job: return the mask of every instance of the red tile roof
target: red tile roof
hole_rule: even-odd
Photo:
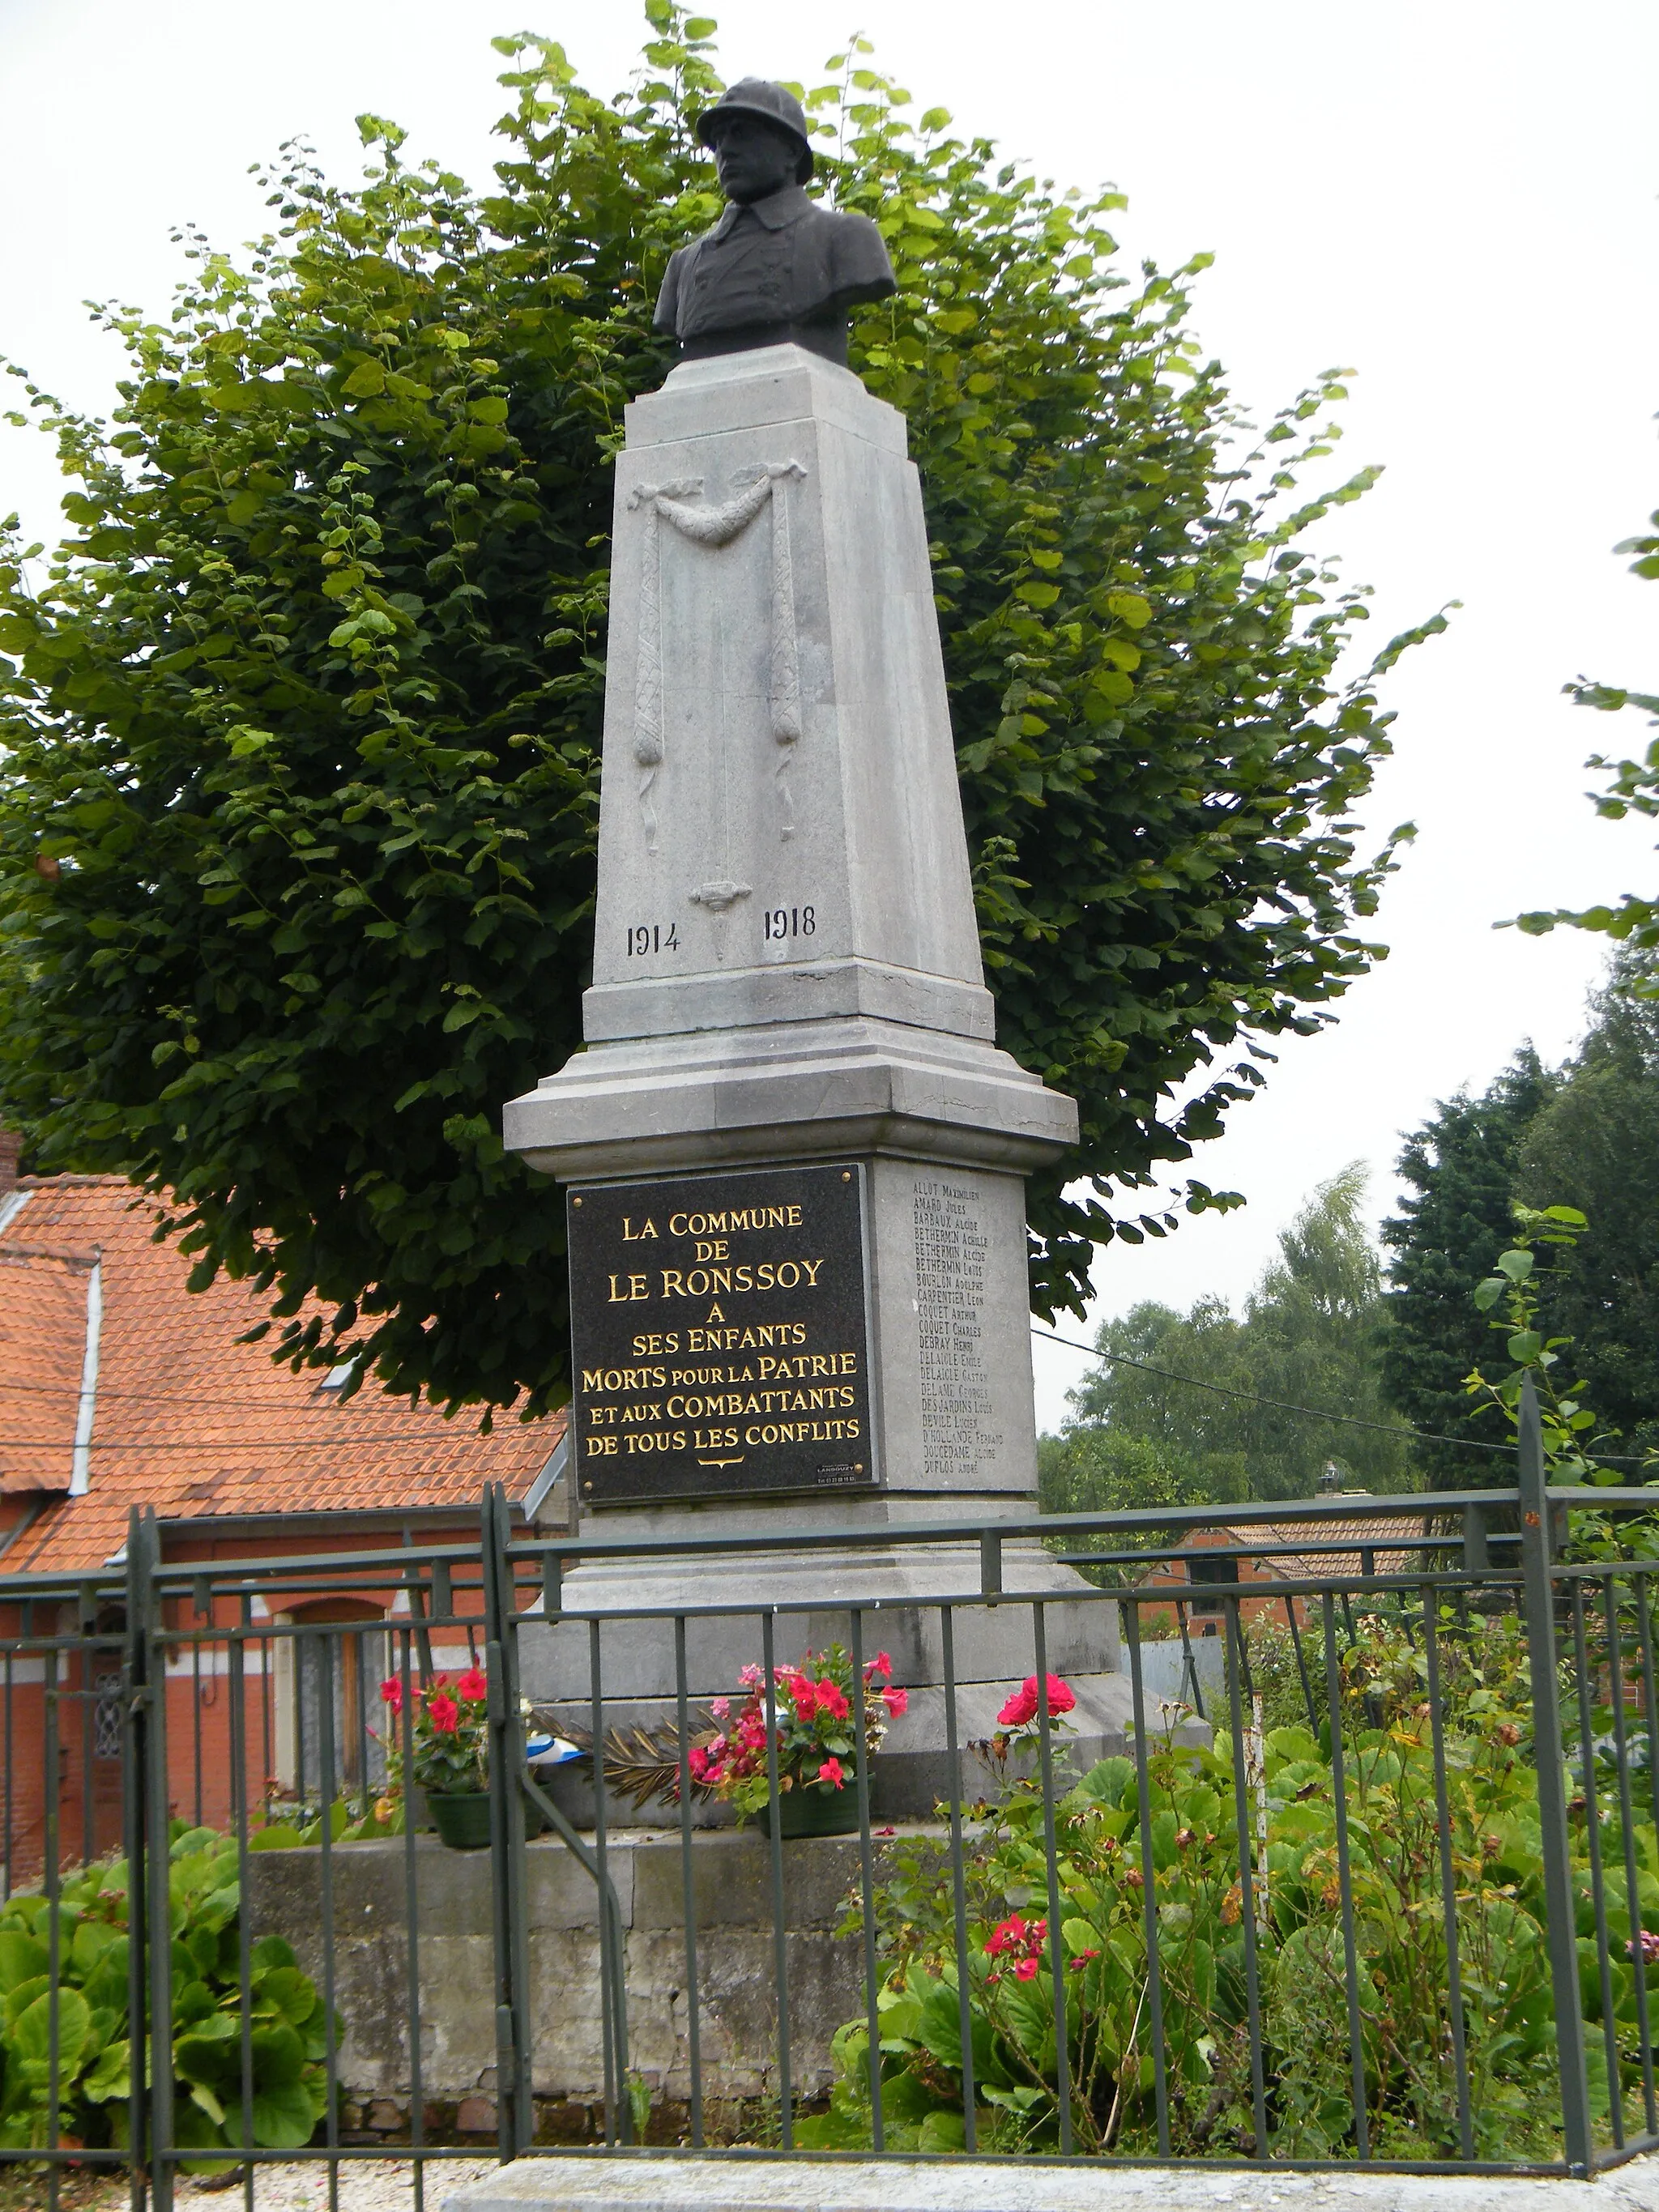
[[[1379,1511],[1370,1514],[1210,1528],[1183,1539],[1176,1548],[1182,1553],[1221,1546],[1264,1549],[1268,1556],[1240,1562],[1249,1579],[1251,1571],[1279,1581],[1356,1577],[1364,1571],[1362,1550],[1372,1551],[1375,1573],[1386,1576],[1402,1574],[1424,1563],[1425,1554],[1417,1548],[1396,1548],[1435,1533],[1428,1517]],[[1343,1548],[1327,1551],[1317,1547],[1342,1545]]]
[[[498,1413],[493,1434],[479,1435],[477,1411],[447,1419],[434,1408],[387,1397],[369,1382],[344,1402],[321,1388],[320,1370],[295,1375],[237,1337],[268,1314],[268,1300],[222,1277],[198,1294],[185,1288],[191,1261],[172,1244],[154,1243],[156,1206],[117,1177],[23,1178],[23,1201],[0,1231],[0,1497],[69,1490],[94,1261],[103,1302],[86,1494],[57,1498],[5,1556],[0,1572],[97,1566],[121,1547],[131,1504],[153,1505],[160,1519],[210,1534],[212,1522],[256,1517],[476,1509],[486,1480],[502,1481],[515,1499],[526,1493],[563,1431],[562,1414],[527,1424]]]

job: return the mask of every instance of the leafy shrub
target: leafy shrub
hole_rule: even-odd
[[[210,2172],[233,2162],[216,2154],[241,2145],[243,2057],[237,1856],[234,1841],[216,1832],[173,1823],[168,1872],[175,2142],[192,2154],[188,2170]],[[125,2147],[131,2081],[128,1863],[118,1857],[81,1869],[63,1881],[58,1899],[58,2106],[59,2141],[94,2147]],[[251,1943],[247,2003],[252,2143],[288,2149],[307,2144],[325,2108],[326,2013],[315,1987],[283,1939],[269,1935]],[[32,2150],[46,2145],[50,2116],[50,1901],[38,1891],[15,1894],[0,1910],[0,2148]]]
[[[1172,2148],[1177,2154],[1352,2156],[1356,2119],[1328,1722],[1320,1734],[1286,1725],[1266,1735],[1261,1797],[1250,1789],[1249,1830],[1265,1811],[1266,1847],[1253,1866],[1267,2142],[1258,2142],[1253,2101],[1235,1784],[1231,1753],[1159,1743],[1150,1751],[1150,1836]],[[1140,1816],[1133,1763],[1118,1757],[1071,1781],[1055,1809],[1060,1928],[1051,1939],[1042,1797],[1032,1781],[1016,1778],[975,1813],[965,1841],[968,1996],[980,2147],[1004,2151],[1054,2151],[1060,2141],[1055,1987],[1064,2005],[1073,2137],[1081,2153],[1157,2153]],[[1370,1620],[1344,1660],[1342,1697],[1364,2103],[1372,2157],[1460,2156],[1431,1730],[1404,1631]],[[1476,2155],[1510,2159],[1559,2155],[1559,2099],[1530,1729],[1511,1624],[1473,1630],[1462,1656],[1449,1619],[1442,1640],[1455,1687],[1443,1711],[1465,2043]],[[965,2142],[958,1971],[943,1842],[912,1838],[890,1850],[876,1900],[882,2110],[889,2148],[958,2149]],[[839,2073],[829,2113],[798,2131],[818,2148],[866,2146],[872,2121],[867,2028],[860,2017],[834,2039]],[[1633,1937],[1621,1884],[1606,1895],[1616,2046],[1626,2088],[1640,2080]],[[1576,1857],[1574,1883],[1585,2017],[1599,2021],[1601,2002],[1586,1859]],[[1659,1849],[1647,1823],[1632,1836],[1641,1921],[1659,1921]],[[1600,2032],[1587,2036],[1593,2108],[1607,2113],[1607,2048]],[[1602,1808],[1601,1849],[1607,1865],[1622,1863],[1617,1809]],[[1580,1797],[1574,1851],[1585,1843]]]

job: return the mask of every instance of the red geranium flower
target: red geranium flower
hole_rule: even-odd
[[[434,1729],[441,1734],[456,1731],[459,1717],[459,1710],[455,1701],[446,1694],[440,1692],[428,1698],[428,1713]]]
[[[488,1691],[487,1677],[483,1670],[475,1667],[462,1674],[456,1685],[457,1694],[462,1700],[482,1701],[487,1698]]]
[[[842,1788],[845,1781],[845,1772],[838,1759],[833,1756],[825,1759],[819,1766],[817,1779],[821,1782],[828,1783],[837,1789]]]
[[[846,1718],[849,1710],[848,1701],[845,1694],[831,1679],[825,1677],[815,1686],[809,1683],[803,1686],[815,1695],[817,1711],[833,1719]]]
[[[822,1702],[821,1686],[815,1685],[805,1675],[795,1675],[787,1679],[786,1687],[793,1701],[797,1717],[804,1721],[811,1720]]]
[[[998,1714],[999,1724],[1011,1727],[1026,1726],[1036,1715],[1038,1708],[1037,1680],[1036,1676],[1028,1677],[1018,1690],[1012,1693]],[[1056,1716],[1075,1708],[1076,1695],[1061,1679],[1050,1673],[1046,1677],[1049,1715]]]
[[[395,1713],[402,1711],[403,1701],[402,1682],[396,1677],[385,1679],[380,1686],[380,1695],[383,1702]]]

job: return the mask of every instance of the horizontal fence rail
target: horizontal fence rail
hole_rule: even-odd
[[[155,1520],[135,1516],[124,1562],[104,1574],[0,1579],[0,2164],[26,2167],[55,2212],[70,2166],[125,2173],[134,2205],[168,2210],[180,2172],[224,2174],[251,2209],[260,2166],[298,2158],[338,2179],[355,2160],[404,2158],[419,2209],[431,2160],[592,2149],[1177,2160],[1589,2173],[1659,2142],[1652,2015],[1659,1964],[1659,1761],[1655,1760],[1655,1560],[1626,1555],[1620,1518],[1651,1510],[1644,1491],[1548,1489],[1529,1413],[1515,1486],[1472,1492],[665,1540],[517,1534],[493,1488],[474,1544],[206,1563],[164,1559]],[[769,1561],[817,1555],[823,1586],[765,1602]],[[681,1563],[671,1604],[627,1603],[630,1565]],[[700,1602],[696,1562],[744,1562]]]

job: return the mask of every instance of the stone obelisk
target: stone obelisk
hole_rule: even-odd
[[[999,1049],[981,964],[919,483],[900,416],[846,369],[790,343],[684,363],[629,410],[617,473],[593,982],[585,999],[586,1049],[506,1110],[508,1145],[570,1187],[577,1370],[570,1466],[580,1498],[610,1533],[831,1527],[1030,1513],[1036,1482],[1023,1176],[1076,1140],[1076,1109]],[[799,1641],[846,1633],[836,1604],[977,1586],[978,1547],[969,1545],[584,1568],[568,1584],[568,1602],[606,1607],[823,1600]],[[1065,1605],[1078,1580],[1034,1547],[1010,1547],[1006,1586],[1052,1591],[1051,1664],[1083,1678],[1085,1732],[1114,1738],[1123,1719],[1107,1607]],[[882,1627],[914,1696],[882,1765],[913,1783],[886,1795],[890,1812],[937,1788],[937,1628],[925,1613]],[[957,1630],[963,1737],[989,1732],[991,1698],[1030,1668],[1028,1615],[968,1613]],[[619,1626],[607,1647],[606,1692],[642,1717],[673,1692],[666,1636]],[[754,1620],[710,1625],[691,1637],[694,1694],[728,1690],[757,1642]],[[586,1644],[571,1631],[564,1659],[527,1660],[526,1686],[544,1698],[586,1693]],[[832,1388],[853,1414],[824,1412]]]

